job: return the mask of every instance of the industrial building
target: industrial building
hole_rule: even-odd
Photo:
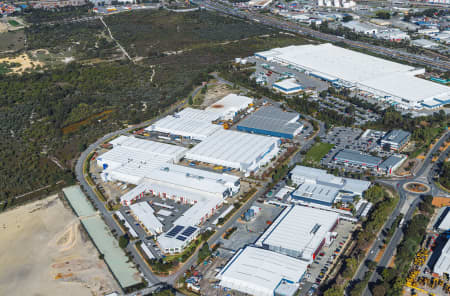
[[[159,246],[163,253],[168,254],[175,254],[183,251],[184,248],[188,246],[190,242],[194,240],[199,234],[200,228],[194,226],[186,225],[181,225],[177,224],[164,234],[159,236],[157,242]]]
[[[441,254],[439,258],[435,264],[432,271],[440,276],[442,276],[445,274],[450,275],[450,240],[448,240],[441,252]]]
[[[203,140],[218,130],[222,129],[222,126],[211,123],[219,117],[218,113],[209,111],[190,108],[186,108],[181,111],[172,115],[166,116],[145,129],[149,131],[165,133],[171,135],[181,136],[190,139]]]
[[[375,26],[371,24],[358,21],[348,21],[350,22],[345,22],[341,25],[355,32],[360,33],[367,35],[373,35],[377,34],[378,30],[379,29]]]
[[[275,138],[232,131],[223,129],[216,132],[187,152],[185,156],[186,159],[237,169],[247,173],[248,174],[270,161],[270,159],[278,153],[279,149],[279,140]]]
[[[379,165],[382,163],[382,159],[380,157],[364,154],[358,151],[346,149],[343,149],[336,154],[333,159],[336,163],[341,164],[348,166],[349,165],[358,167],[378,170]]]
[[[203,110],[190,108],[186,108],[179,112],[165,117],[145,129],[149,131],[159,132],[171,135],[181,136],[190,139],[203,140],[222,128],[220,125],[214,124],[211,122],[218,120],[232,120],[239,111],[244,110],[253,103],[253,99],[247,97],[234,94],[229,94],[214,104]]]
[[[351,0],[317,0],[317,6],[322,7],[327,7],[344,8],[348,9],[356,6],[356,2]]]
[[[109,142],[113,148],[96,158],[97,165],[104,170],[102,177],[108,180],[108,172],[124,166],[139,166],[141,165],[149,167],[157,166],[163,163],[169,163],[178,162],[184,155],[187,150],[186,148],[152,141],[136,138],[132,136],[121,136]]]
[[[400,42],[404,40],[409,40],[410,38],[411,37],[407,33],[402,31],[398,29],[388,28],[390,29],[384,29],[379,31],[376,35],[377,38],[391,41],[396,42]]]
[[[199,234],[199,228],[195,226],[202,224],[214,214],[222,205],[226,198],[238,192],[240,186],[239,177],[211,172],[183,166],[166,164],[168,165],[156,170],[150,170],[149,173],[139,185],[128,192],[121,197],[121,204],[128,205],[133,210],[135,204],[140,205],[144,203],[135,203],[146,194],[151,194],[164,199],[171,199],[182,203],[191,204],[190,208],[180,216],[177,220],[173,222],[175,230],[171,229],[167,232],[160,235],[157,240],[160,249],[165,253],[179,253]],[[151,217],[143,218],[139,214],[139,221],[144,222],[144,219],[152,219]],[[144,224],[145,228],[152,228],[153,223],[148,226]],[[153,211],[149,216],[154,216]]]
[[[307,262],[281,254],[251,246],[247,246],[237,252],[219,273],[216,277],[220,280],[220,286],[238,291],[246,294],[258,296],[271,296],[275,295],[294,296],[307,269]]]
[[[129,205],[135,219],[140,222],[144,229],[148,234],[155,235],[160,234],[163,230],[163,226],[159,219],[155,216],[153,208],[146,202],[142,202]]]
[[[408,142],[410,138],[411,134],[411,133],[406,131],[400,130],[392,130],[386,134],[385,135],[381,140],[381,145],[383,148],[392,150],[396,151],[400,151]]]
[[[121,201],[125,206],[140,198],[143,194],[148,193],[186,203],[194,203],[196,197],[207,194],[221,198],[225,198],[238,192],[240,187],[239,177],[226,174],[212,172],[179,165],[167,164],[156,169],[151,169],[145,172],[142,177],[142,182],[136,187],[121,197]]]
[[[216,120],[233,120],[236,115],[241,111],[246,109],[253,104],[253,99],[248,97],[234,94],[229,94],[220,100],[206,108],[205,111],[210,112],[214,112],[218,114]]]
[[[447,207],[444,211],[444,215],[441,220],[437,228],[440,232],[445,232],[450,230],[450,216],[449,211],[450,213],[450,208]]]
[[[237,124],[237,130],[246,132],[266,135],[283,138],[292,139],[302,131],[304,125],[298,122],[300,115],[297,113],[284,111],[279,108],[271,106],[263,106],[255,112],[248,116]]]
[[[302,166],[297,166],[290,172],[291,179],[294,184],[298,185],[297,189],[290,195],[292,199],[305,203],[314,205],[315,204],[323,206],[331,207],[337,199],[351,199],[357,195],[362,196],[363,192],[369,188],[371,182],[339,177],[329,174],[324,170]]]
[[[339,221],[339,214],[331,211],[328,211],[302,206],[295,205],[285,209],[254,244],[266,249],[303,260],[310,263],[314,260],[322,247],[331,244],[334,236],[333,231]]]
[[[190,167],[173,164],[184,156],[187,149],[173,145],[166,144],[130,137],[122,136],[110,142],[113,148],[97,158],[97,164],[103,169],[102,178],[106,181],[114,181],[130,183],[137,186],[120,197],[122,205],[129,206],[135,217],[149,234],[158,234],[163,231],[162,225],[155,216],[152,208],[146,203],[135,203],[146,194],[151,194],[161,197],[192,205],[185,213],[177,219],[174,223],[184,234],[173,236],[166,233],[162,234],[157,239],[162,252],[171,253],[181,252],[186,245],[195,238],[199,231],[195,225],[201,224],[218,210],[226,198],[238,192],[240,187],[240,177],[202,170]]]
[[[450,103],[450,88],[446,86],[416,77],[416,75],[425,73],[425,69],[401,64],[368,55],[329,44],[320,44],[318,45],[310,45],[290,46],[282,48],[276,48],[269,51],[255,53],[256,57],[286,65],[339,86],[355,88],[371,93],[381,99],[390,101],[404,108],[411,109],[420,109],[433,104],[438,100]]]
[[[400,167],[407,158],[406,156],[400,155],[391,155],[379,165],[379,170],[387,175],[391,175],[396,169]]]
[[[274,90],[282,93],[286,95],[289,95],[297,93],[303,90],[303,87],[299,84],[295,78],[288,78],[275,83],[272,86]]]

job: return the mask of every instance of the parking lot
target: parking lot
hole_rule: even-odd
[[[336,154],[338,152],[343,149],[347,149],[359,151],[365,154],[371,154],[382,158],[386,158],[393,154],[392,152],[383,150],[379,143],[380,139],[384,136],[385,132],[371,130],[365,133],[362,129],[356,128],[336,127],[330,130],[329,130],[327,134],[321,138],[321,141],[335,145],[321,161],[321,164],[330,168],[345,168],[345,170],[360,173],[364,172],[364,169],[354,166],[344,166],[334,163],[333,158]]]
[[[314,89],[320,92],[329,88],[329,84],[317,78],[312,77],[304,73],[280,64],[278,63],[267,61],[254,57],[249,57],[248,61],[256,64],[255,69],[255,76],[265,77],[267,87],[272,88],[273,84],[283,78],[295,77],[297,81],[301,84],[304,89]],[[270,70],[273,73],[269,73]]]
[[[318,101],[321,107],[326,108],[332,109],[344,116],[352,116],[355,121],[355,125],[363,125],[371,121],[377,121],[380,117],[379,115],[368,110],[358,107],[353,104],[349,102],[334,96],[328,96],[324,98],[318,97],[316,101]]]
[[[315,261],[311,265],[306,274],[302,282],[299,295],[314,295],[314,294],[318,287],[328,275],[332,268],[338,261],[341,254],[351,239],[351,234],[354,229],[355,225],[347,220],[340,220],[338,225],[335,230],[338,234],[335,240],[328,246],[324,246],[319,253]]]

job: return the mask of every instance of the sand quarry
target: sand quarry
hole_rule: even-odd
[[[1,214],[0,215],[0,295],[23,295],[42,296],[52,295],[79,296],[102,295],[120,289],[103,261],[99,259],[97,250],[84,232],[80,231],[81,227],[78,219],[66,205],[55,195]]]

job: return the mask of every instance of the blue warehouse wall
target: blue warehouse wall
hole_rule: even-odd
[[[293,134],[283,133],[272,131],[254,128],[247,127],[238,125],[237,128],[237,130],[251,133],[254,133],[266,135],[283,138],[292,139],[293,139]]]

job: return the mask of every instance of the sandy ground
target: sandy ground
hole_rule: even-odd
[[[231,89],[228,85],[217,82],[212,84],[208,84],[208,88],[206,93],[203,98],[203,101],[201,105],[201,108],[205,108],[216,102],[221,99],[227,95],[231,93],[239,93],[239,90],[235,90]],[[200,92],[199,95],[201,95]]]
[[[53,295],[78,296],[103,295],[110,292],[120,290],[103,261],[98,259],[98,253],[94,246],[85,233],[80,231],[81,226],[77,218],[68,207],[63,205],[62,201],[56,196],[51,196],[44,200],[35,202],[1,214],[0,219],[0,277],[0,295],[16,295],[49,296]]]
[[[8,24],[4,22],[0,22],[0,33],[7,32],[8,30]]]
[[[25,71],[33,69],[37,67],[38,66],[42,66],[45,64],[39,61],[31,60],[28,54],[23,54],[21,55],[13,58],[9,57],[0,59],[0,63],[6,62],[13,63],[18,63],[22,66],[12,68],[12,72],[17,73],[23,73]]]

